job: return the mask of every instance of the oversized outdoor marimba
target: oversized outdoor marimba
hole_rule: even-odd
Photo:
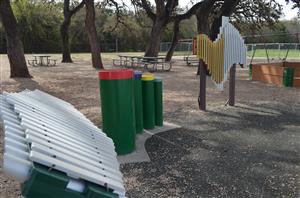
[[[207,35],[203,34],[199,34],[193,42],[193,51],[199,59],[200,86],[199,97],[199,108],[202,110],[206,110],[206,69],[211,77],[212,81],[216,83],[217,87],[221,90],[225,89],[224,88],[224,83],[228,78],[230,73],[229,92],[229,98],[228,102],[230,106],[234,106],[235,94],[235,72],[236,64],[246,65],[246,55],[247,49],[244,43],[244,41],[238,30],[231,24],[229,22],[229,17],[222,17],[222,25],[220,29],[219,33],[215,41],[211,41]],[[201,60],[205,65],[204,67],[201,62]]]
[[[222,17],[222,26],[220,27],[220,31],[216,40],[212,42],[207,35],[203,34],[199,34],[197,37],[197,42],[195,47],[195,51],[198,58],[203,60],[205,63],[213,81],[217,84],[219,88],[223,89],[223,84],[228,78],[229,69],[235,64],[246,65],[246,55],[247,49],[244,43],[244,40],[237,29],[233,25],[229,23],[229,17]]]
[[[25,91],[18,93],[3,93],[0,97],[0,113],[3,123],[5,135],[4,144],[4,157],[3,169],[5,173],[22,183],[22,195],[28,198],[56,198],[60,197],[69,198],[118,197],[125,197],[125,190],[122,177],[114,148],[113,141],[82,114],[78,111],[70,104],[62,100],[40,91],[36,90],[34,91]]]

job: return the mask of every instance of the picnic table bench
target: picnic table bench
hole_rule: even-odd
[[[143,65],[145,66],[143,67],[149,71],[170,71],[172,67],[172,61],[165,61],[165,57],[143,57],[139,59],[142,66]]]
[[[30,59],[28,60],[28,64],[34,66],[55,66],[56,64],[56,60],[54,59],[49,58],[52,56],[48,55],[33,55],[34,59]]]
[[[187,66],[191,66],[198,65],[199,59],[195,56],[185,56],[184,55],[183,60],[186,62]]]
[[[170,71],[172,67],[172,61],[165,61],[165,58],[163,57],[148,57],[138,56],[122,55],[118,55],[119,57],[119,59],[113,59],[113,65],[118,66],[125,67],[136,68],[141,67],[148,71],[154,72],[157,71]]]

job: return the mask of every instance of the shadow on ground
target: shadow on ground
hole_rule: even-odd
[[[196,124],[207,126],[200,130],[194,130],[186,128],[171,131],[156,135],[146,141],[146,148],[151,159],[150,163],[143,163],[129,164],[122,166],[122,171],[125,175],[128,197],[228,197],[232,198],[251,197],[255,198],[262,197],[289,197],[293,198],[300,197],[300,119],[300,104],[291,106],[275,103],[265,103],[263,104],[255,104],[241,105],[226,111],[211,111],[207,113],[207,118],[200,118],[195,120]]]

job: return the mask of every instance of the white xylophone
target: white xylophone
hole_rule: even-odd
[[[0,95],[0,114],[3,121],[4,135],[4,159],[3,168],[5,173],[22,183],[26,182],[30,176],[29,174],[33,163],[37,163],[62,172],[66,174],[70,179],[67,188],[79,192],[83,192],[85,187],[85,181],[99,185],[111,190],[120,197],[125,197],[125,190],[122,176],[116,156],[115,148],[112,140],[81,113],[70,104],[64,101],[39,90],[31,91],[27,90],[19,93],[4,93]]]

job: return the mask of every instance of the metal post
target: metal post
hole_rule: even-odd
[[[203,111],[206,111],[206,76],[207,70],[206,66],[203,61],[204,60],[199,60],[199,68],[200,84],[199,96],[198,99],[199,109]]]
[[[236,68],[236,64],[235,64],[230,68],[230,72],[229,87],[229,98],[228,102],[229,106],[234,106],[235,104],[235,78]]]

